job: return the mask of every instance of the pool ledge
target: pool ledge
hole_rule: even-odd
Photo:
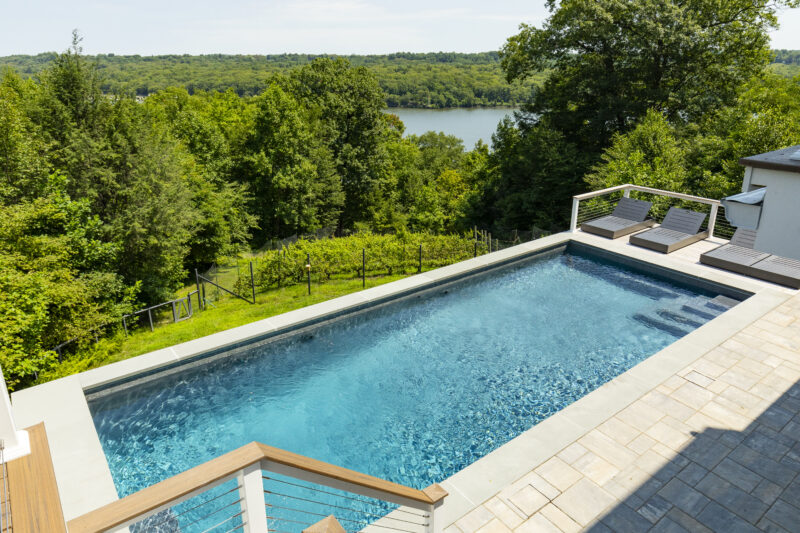
[[[440,512],[438,524],[447,525],[529,471],[533,467],[649,391],[676,371],[787,300],[791,293],[764,284],[729,276],[713,269],[577,233],[560,233],[452,265],[279,315],[14,393],[11,399],[18,423],[23,427],[45,422],[49,436],[57,482],[61,493],[65,519],[69,520],[118,498],[111,475],[91,417],[85,395],[104,386],[239,347],[308,325],[314,324],[492,269],[574,241],[650,264],[655,269],[665,269],[753,293],[749,299],[664,349],[441,483],[450,494]]]

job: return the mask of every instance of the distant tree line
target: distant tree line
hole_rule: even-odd
[[[434,53],[398,53],[386,55],[359,55],[341,56],[355,66],[365,66],[376,78],[385,95],[386,107],[434,108],[488,106],[516,106],[530,99],[534,79],[510,84],[504,79],[498,52],[469,53]],[[145,96],[169,87],[182,86],[191,94],[197,91],[226,91],[231,89],[240,96],[253,96],[265,91],[270,77],[310,63],[319,58],[333,58],[337,56],[292,54],[270,55],[206,55],[118,56],[111,53],[85,57],[90,62],[94,62],[103,78],[100,87],[104,93],[132,92],[139,96]],[[35,77],[57,58],[58,54],[51,52],[33,56],[21,55],[0,58],[0,67],[11,67],[23,77]]]

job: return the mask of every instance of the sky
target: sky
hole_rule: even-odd
[[[294,1],[272,0],[135,0],[0,0],[0,56],[65,50],[70,43],[72,29],[77,28],[84,38],[82,45],[86,54],[106,53],[151,55],[189,53],[259,54],[286,53],[378,54],[401,51],[418,52],[441,51],[473,52],[499,49],[508,37],[516,33],[520,22],[540,25],[548,14],[543,0],[440,0],[302,0]],[[778,16],[783,26],[772,35],[772,48],[800,49],[800,8],[783,12]]]

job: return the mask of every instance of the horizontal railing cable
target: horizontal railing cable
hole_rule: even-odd
[[[230,517],[229,517],[222,521],[202,531],[202,533],[208,533],[212,531],[218,527],[233,519],[243,515],[245,511],[240,511],[240,512]],[[242,524],[233,529],[234,530],[242,528],[245,524]]]
[[[285,484],[304,489],[318,492],[329,495],[363,503],[370,505],[377,506],[377,504],[369,500],[332,492],[310,486],[261,475],[263,479]],[[430,516],[424,513],[420,514],[403,509],[396,509],[395,512],[402,512],[416,516],[427,518]]]
[[[384,518],[398,521],[414,525],[426,525],[425,523],[421,523],[388,516],[385,514],[378,514],[352,507],[347,507],[300,497],[267,490],[264,490],[264,493],[296,500],[298,500],[314,504],[343,510],[378,518]]]
[[[171,515],[162,521],[155,524],[149,524],[148,527],[155,529],[164,524],[198,509],[218,499],[241,489],[241,485],[234,488],[226,492],[213,497],[198,504],[181,511],[181,512]],[[237,503],[241,502],[241,498],[235,502]]]
[[[378,527],[395,531],[408,532],[409,530],[375,523],[341,517],[337,517],[336,519],[341,522],[347,522],[359,525],[364,527],[369,526],[374,527]],[[322,518],[326,518],[330,514],[324,514],[306,510],[283,506],[277,505],[270,503],[265,503],[265,506],[275,509],[284,510]],[[291,521],[277,517],[271,517],[278,521],[282,520]],[[416,525],[420,525],[427,526],[427,524],[413,524]]]
[[[213,511],[182,525],[182,529],[185,530],[190,526],[206,520],[211,517],[228,508],[241,503],[242,499],[241,498],[233,502],[229,503]],[[242,514],[242,511],[228,518],[221,523],[223,523],[237,516]]]

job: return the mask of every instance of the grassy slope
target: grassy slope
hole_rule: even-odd
[[[255,305],[233,298],[226,298],[217,303],[215,307],[196,314],[191,319],[175,324],[170,323],[157,327],[153,333],[148,330],[140,330],[128,337],[122,339],[118,350],[109,357],[95,362],[90,368],[111,363],[198,338],[334,298],[362,290],[362,282],[361,279],[335,280],[322,284],[312,285],[312,294],[308,296],[306,285],[296,285],[271,290],[257,295]],[[365,287],[370,288],[403,278],[404,274],[367,278]]]

